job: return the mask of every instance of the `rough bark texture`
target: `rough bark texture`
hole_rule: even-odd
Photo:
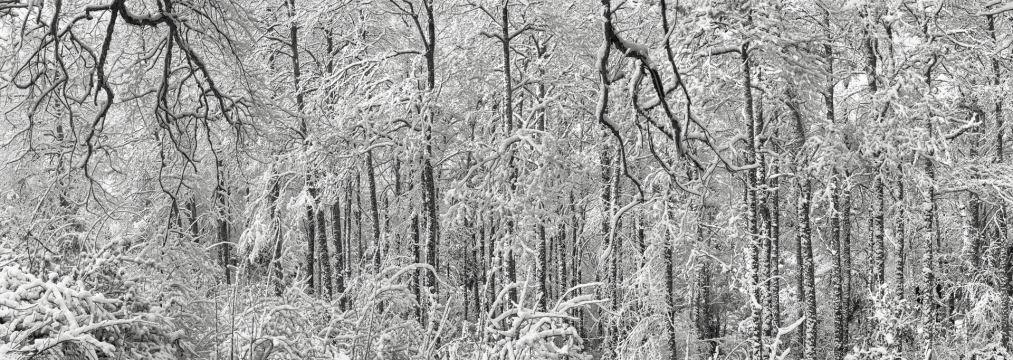
[[[760,253],[762,246],[762,236],[760,232],[760,224],[758,198],[758,185],[761,172],[759,168],[755,168],[748,173],[747,206],[747,212],[749,231],[748,261],[750,301],[750,334],[751,338],[750,357],[757,358],[762,357],[763,318]],[[760,131],[753,107],[751,59],[749,57],[749,44],[745,43],[740,51],[742,63],[742,85],[744,93],[744,111],[750,132],[749,143],[749,162],[755,164],[758,160],[757,152],[759,144],[758,139]]]
[[[347,310],[347,300],[344,296],[345,288],[345,268],[346,250],[342,241],[343,236],[341,222],[341,202],[336,200],[331,207],[332,240],[335,251],[334,257],[335,269],[334,290],[331,294],[332,297],[340,297],[338,304],[341,311]]]
[[[383,260],[386,255],[385,248],[386,246],[381,238],[380,231],[380,220],[377,196],[377,185],[374,165],[373,162],[373,153],[370,149],[366,155],[366,160],[367,180],[369,184],[372,230],[374,253],[374,267],[377,272],[381,271],[381,265]]]
[[[332,275],[331,258],[328,247],[326,232],[326,217],[323,209],[316,211],[316,231],[318,254],[318,259],[317,259],[320,276],[320,296],[328,299],[333,292]]]
[[[803,181],[801,188],[801,216],[802,230],[800,235],[802,251],[802,270],[804,278],[803,292],[804,296],[804,313],[806,318],[805,322],[804,341],[802,352],[805,359],[816,359],[818,346],[817,342],[818,324],[815,288],[815,271],[812,244],[812,222],[811,218],[812,180],[807,177]]]

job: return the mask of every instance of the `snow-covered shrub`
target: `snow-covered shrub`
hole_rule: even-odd
[[[408,284],[411,272],[427,266],[415,264],[402,267],[389,267],[378,275],[364,274],[347,280],[344,295],[329,300],[308,294],[302,283],[289,287],[281,297],[273,295],[274,290],[266,284],[235,286],[220,291],[214,302],[217,306],[217,324],[212,335],[217,341],[216,353],[233,354],[242,359],[294,359],[319,358],[392,359],[429,358],[428,354],[433,352],[435,330],[423,328],[415,318],[415,301]]]
[[[529,304],[523,299],[536,300],[524,293],[527,287],[515,283],[502,287],[496,301],[491,307],[495,313],[500,308],[506,308],[502,312],[489,314],[489,322],[485,329],[490,341],[482,352],[482,359],[553,359],[557,358],[592,359],[585,353],[583,342],[577,329],[572,325],[578,320],[568,314],[573,310],[582,308],[601,302],[589,294],[568,297],[580,288],[601,285],[596,283],[580,285],[570,289],[552,308],[545,311],[537,311],[533,304]],[[520,288],[519,302],[505,307],[506,295],[512,288]]]
[[[89,274],[75,273],[75,276],[61,276],[54,272],[42,277],[25,270],[10,251],[0,250],[0,358],[69,359],[123,358],[138,359],[174,359],[183,356],[183,349],[177,345],[181,332],[175,330],[170,320],[161,314],[161,308],[151,306],[141,300],[132,289],[125,289],[116,297],[97,289],[84,280]],[[99,273],[118,274],[116,270],[100,264],[91,269]],[[119,283],[125,288],[132,284],[121,281],[113,281],[105,284]]]
[[[998,344],[992,343],[981,349],[975,350],[967,357],[969,358],[979,360],[1006,360],[1013,359],[1013,355],[1010,354],[1006,348]]]
[[[884,286],[881,290],[869,296],[872,312],[870,319],[875,327],[871,337],[867,338],[865,342],[856,346],[845,358],[849,360],[882,360],[903,359],[901,351],[901,343],[911,343],[917,331],[918,320],[916,304],[912,304],[907,300],[898,298],[892,293],[891,288]]]

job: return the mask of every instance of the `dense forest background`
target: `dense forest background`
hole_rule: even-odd
[[[0,0],[0,358],[27,359],[900,359],[1009,359],[1013,287],[1013,171],[1010,160],[1011,4],[1004,1],[516,0]]]

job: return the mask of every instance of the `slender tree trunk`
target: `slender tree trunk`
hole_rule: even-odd
[[[345,288],[345,249],[343,245],[343,238],[341,222],[341,208],[340,199],[336,199],[334,203],[331,207],[332,223],[332,240],[335,250],[335,284],[335,288],[332,297],[339,297],[339,310],[343,312],[347,309],[347,300],[344,296]]]
[[[608,280],[612,285],[613,291],[611,295],[615,313],[622,311],[623,298],[622,281],[623,276],[621,267],[623,255],[622,228],[622,223],[617,221],[614,225],[609,237],[609,241],[611,249],[609,260],[611,264],[609,266],[611,273]],[[618,211],[621,194],[620,183],[621,185],[620,173],[621,159],[614,159],[613,162],[611,178],[612,181],[610,189],[611,193],[611,203],[609,204],[608,219],[611,219]],[[613,317],[612,325],[610,328],[610,341],[613,347],[617,346],[622,336],[620,328],[622,317]]]
[[[852,278],[851,274],[852,262],[851,258],[852,208],[852,196],[851,192],[850,175],[845,181],[842,191],[842,202],[841,241],[840,254],[842,262],[842,267],[840,271],[841,277],[843,315],[841,327],[842,357],[847,353],[850,343],[850,325],[852,321],[853,314],[852,310],[851,289]]]
[[[270,267],[272,270],[272,274],[276,296],[281,296],[284,291],[283,266],[282,262],[283,248],[283,241],[281,220],[278,215],[277,204],[280,197],[280,188],[279,179],[272,176],[270,183],[270,189],[268,194],[269,210],[272,221],[271,228],[273,235],[275,247],[273,253]]]
[[[877,208],[875,215],[873,217],[873,229],[869,229],[874,233],[873,244],[874,257],[873,270],[873,291],[878,291],[885,283],[886,266],[885,233],[884,219],[886,211],[886,206],[884,196],[884,183],[882,178],[883,174],[881,172],[875,181],[875,186],[874,193],[876,198]]]
[[[582,207],[581,215],[579,219],[574,213],[572,240],[573,245],[571,248],[572,252],[573,266],[572,274],[574,274],[573,286],[583,283],[583,255],[582,246],[580,246],[580,236],[578,230],[581,223],[586,224],[586,215],[585,208]],[[578,333],[583,339],[587,336],[584,318],[585,318],[585,309],[578,309]],[[579,296],[583,294],[583,289],[579,289],[574,296]]]
[[[770,208],[769,231],[770,244],[768,253],[769,257],[768,279],[768,316],[769,320],[770,336],[775,335],[781,325],[780,286],[781,286],[780,261],[780,200],[779,167],[776,165],[771,169],[774,174],[770,181],[770,187],[773,189],[771,195],[768,199]]]
[[[906,210],[904,186],[903,179],[897,182],[898,193],[897,191],[897,202],[899,205],[897,208],[897,222],[896,226],[897,240],[897,250],[895,274],[896,280],[896,296],[900,299],[904,299],[906,283],[905,279],[906,269],[906,251],[905,247],[906,237]],[[903,169],[901,166],[898,171],[903,175]]]
[[[380,227],[379,212],[377,198],[377,183],[375,177],[375,171],[373,161],[373,155],[372,150],[368,150],[366,155],[367,181],[369,182],[370,194],[369,192],[371,211],[372,230],[374,249],[374,265],[375,271],[380,272],[382,260],[386,255],[382,250],[383,244],[380,235]]]
[[[925,190],[924,198],[926,211],[924,217],[924,222],[926,230],[923,234],[924,240],[923,244],[922,269],[922,320],[923,333],[922,340],[923,351],[927,356],[933,347],[935,320],[936,284],[934,270],[935,266],[935,237],[934,224],[936,207],[934,199],[935,193],[930,184]],[[934,167],[931,159],[925,159],[925,170],[930,182],[934,184],[935,174]]]
[[[936,155],[931,151],[925,155],[925,170],[928,183],[924,189],[924,222],[925,230],[923,234],[924,240],[922,262],[922,300],[921,312],[922,319],[921,323],[922,329],[922,351],[927,360],[932,360],[936,326],[935,316],[936,310],[936,281],[935,277],[936,259],[935,253],[936,249],[936,226],[935,221],[937,209],[935,198],[935,169],[932,157]],[[926,84],[932,93],[932,70],[938,60],[938,55],[934,55],[926,71]],[[934,134],[932,121],[928,119],[927,124],[928,134]]]
[[[796,139],[792,147],[793,169],[796,174],[795,181],[798,191],[796,197],[796,249],[795,258],[798,265],[797,290],[797,302],[799,306],[799,317],[806,319],[800,324],[797,336],[797,344],[802,353],[802,357],[806,359],[814,359],[815,354],[816,326],[816,309],[813,278],[814,268],[812,252],[810,207],[811,203],[811,176],[807,173],[804,161],[804,152],[807,135],[801,112],[797,94],[793,86],[789,86],[785,92],[787,103],[794,122],[794,130]]]
[[[878,291],[886,282],[886,256],[884,222],[887,210],[884,199],[885,175],[880,169],[875,176],[874,193],[876,197],[875,201],[877,207],[873,216],[873,228],[869,230],[873,235],[873,272],[872,291]],[[865,55],[866,59],[865,72],[868,77],[868,86],[875,103],[875,99],[878,95],[880,79],[878,73],[878,40],[872,35],[871,26],[863,28]],[[870,14],[867,8],[862,15],[868,22],[870,18],[876,18],[876,14]],[[878,162],[882,162],[883,153],[877,152],[875,156]],[[884,105],[884,112],[888,105]],[[879,121],[883,121],[881,115]]]
[[[805,173],[801,191],[802,195],[801,217],[802,221],[801,245],[803,251],[802,268],[804,276],[804,293],[805,323],[803,358],[808,359],[816,359],[818,326],[817,309],[815,291],[815,270],[812,245],[812,221],[810,216],[811,212],[812,191],[811,178]]]
[[[486,220],[484,216],[480,216],[479,221],[479,239],[478,239],[480,247],[480,267],[483,278],[483,287],[486,291],[487,294],[492,294],[494,290],[491,287],[491,279],[492,275],[491,270],[490,252],[488,251],[486,231]],[[488,314],[491,296],[485,296],[484,299],[479,303],[483,306],[479,310],[481,314]]]
[[[840,225],[842,208],[841,199],[841,181],[838,175],[831,180],[833,184],[831,199],[832,210],[831,221],[831,247],[834,258],[832,277],[831,283],[833,288],[834,294],[833,302],[834,306],[834,335],[835,335],[832,359],[842,359],[844,350],[843,336],[844,312],[843,276],[842,272],[843,268],[842,244],[841,235],[842,231]]]
[[[199,242],[200,236],[200,231],[199,216],[195,199],[192,197],[187,200],[185,206],[189,213],[189,228],[191,236],[194,242]]]
[[[512,70],[510,42],[511,38],[509,28],[509,1],[505,1],[501,8],[501,31],[498,35],[502,49],[503,59],[504,78],[503,119],[506,125],[506,136],[511,136],[514,130],[513,125],[514,110],[513,105],[513,97]],[[506,253],[507,281],[512,284],[517,283],[516,272],[516,258],[513,252],[515,237],[513,236],[515,225],[511,214],[508,214],[507,225],[508,231],[507,233],[510,243],[506,245],[507,249]],[[509,177],[508,182],[511,196],[516,195],[517,187],[516,183],[518,174],[515,164],[513,152],[511,148],[508,158]],[[517,288],[515,287],[509,290],[509,299],[511,304],[518,302]]]
[[[831,235],[832,241],[831,248],[834,258],[834,266],[831,283],[834,291],[834,336],[833,359],[842,359],[845,351],[844,336],[845,317],[843,283],[844,282],[841,222],[842,205],[840,199],[842,187],[841,175],[835,168],[832,183],[832,196]],[[831,28],[829,11],[824,16],[824,30],[827,34],[828,40],[824,45],[824,58],[828,77],[825,90],[823,95],[826,108],[826,122],[831,125],[836,123],[835,105],[834,50],[829,40]]]
[[[353,214],[352,210],[353,196],[351,179],[350,179],[345,188],[346,204],[344,215],[345,233],[344,239],[345,259],[345,267],[346,279],[351,279],[353,274],[353,269],[357,267],[358,261],[356,261],[357,257],[353,255],[352,228],[352,224]]]
[[[315,263],[314,243],[316,239],[314,232],[314,226],[316,218],[313,207],[317,201],[315,185],[312,176],[307,175],[305,180],[307,188],[313,197],[314,205],[307,206],[306,214],[307,234],[306,272],[310,294],[314,291],[316,282]],[[293,20],[289,28],[290,43],[289,43],[292,62],[293,80],[296,96],[297,113],[301,114],[304,109],[304,95],[301,86],[301,70],[297,23]],[[309,144],[309,135],[306,120],[301,118],[299,122],[299,134],[305,146]],[[289,19],[295,19],[296,0],[287,0],[287,7]]]
[[[678,330],[675,319],[675,310],[671,306],[674,302],[674,288],[673,283],[674,281],[673,268],[675,264],[673,260],[674,250],[674,238],[669,231],[666,231],[665,242],[664,247],[665,251],[664,258],[666,265],[665,282],[666,300],[670,307],[668,318],[668,345],[670,349],[670,359],[677,359],[677,352],[678,344],[676,338],[676,334]],[[699,309],[699,307],[704,301],[697,299],[694,309]],[[698,296],[705,294],[698,287]],[[666,213],[671,214],[671,209]],[[670,206],[667,202],[665,206]]]
[[[316,249],[316,218],[312,207],[307,207],[305,219],[306,219],[307,249],[305,256],[306,267],[309,292],[312,293],[315,287]]]
[[[567,270],[567,250],[566,246],[567,234],[567,227],[564,218],[558,226],[557,238],[556,242],[558,247],[557,252],[556,270],[558,275],[556,281],[557,286],[556,299],[562,299],[568,289],[570,281]]]
[[[332,280],[331,257],[328,248],[326,232],[326,217],[324,211],[321,209],[316,211],[316,218],[317,226],[316,230],[318,251],[318,258],[320,278],[320,293],[321,297],[327,299],[333,293]]]
[[[475,268],[470,274],[472,286],[471,291],[476,317],[476,321],[482,317],[481,306],[481,286],[484,273],[482,263],[484,253],[481,250],[481,243],[478,237],[477,231],[475,231],[473,226],[471,233],[471,243],[469,246],[471,249],[471,262],[474,264]]]
[[[430,294],[438,295],[439,290],[436,278],[436,273],[439,268],[438,257],[438,248],[440,228],[437,205],[438,201],[437,187],[435,181],[435,172],[432,162],[433,153],[432,142],[432,127],[436,120],[434,107],[427,104],[425,118],[425,153],[423,159],[423,180],[425,195],[425,209],[428,220],[427,255],[427,263],[436,270],[429,272],[427,284]],[[436,70],[435,65],[436,33],[432,0],[422,0],[423,6],[427,19],[425,37],[426,35],[424,56],[426,60],[427,78],[427,88],[429,96],[436,96],[435,87]],[[440,343],[438,335],[435,342]]]
[[[216,220],[217,242],[217,254],[219,257],[219,262],[223,267],[226,284],[232,285],[231,258],[232,259],[230,242],[229,223],[228,219],[229,215],[227,198],[228,194],[224,179],[219,177],[214,196],[218,207],[218,216]],[[219,160],[217,164],[220,169],[222,162]]]
[[[699,254],[697,258],[696,271],[696,293],[694,306],[697,336],[702,346],[700,354],[709,357],[716,355],[717,348],[714,339],[718,337],[717,320],[714,315],[713,304],[712,266],[710,258],[704,254]],[[714,226],[714,211],[708,203],[708,199],[705,194],[700,199],[697,217],[697,237],[696,246],[699,251],[705,251],[709,250],[714,232],[711,227]],[[672,275],[677,265],[672,257],[675,244],[670,240],[667,248],[669,264],[667,270],[670,299],[669,304],[674,305],[674,291],[671,287],[674,281]],[[676,331],[676,324],[673,317],[671,321],[672,331]],[[676,346],[674,336],[670,339],[670,346]]]
[[[365,257],[365,251],[362,234],[362,211],[363,211],[361,199],[362,187],[361,176],[356,172],[355,186],[354,191],[356,208],[354,212],[355,216],[356,239],[357,251],[357,262],[356,260],[357,267],[363,267],[362,262]],[[360,269],[360,274],[362,270]]]
[[[545,232],[545,226],[539,223],[538,227],[539,245],[538,244],[539,252],[538,266],[539,288],[540,295],[538,305],[538,309],[543,311],[547,309],[547,303],[548,293],[546,279],[547,273],[549,268],[548,263],[548,256],[549,246],[547,242],[547,238]]]
[[[422,307],[424,303],[421,291],[422,285],[422,278],[423,272],[420,270],[415,272],[413,279],[414,285],[413,290],[416,301],[418,305],[415,309],[416,317],[421,324],[425,324],[425,319],[423,315]],[[414,263],[421,263],[421,252],[419,219],[418,215],[414,215],[412,219],[413,252]]]
[[[749,172],[747,196],[747,212],[750,240],[747,267],[749,272],[750,311],[750,332],[751,343],[750,358],[762,358],[763,317],[761,279],[761,269],[760,254],[762,245],[758,199],[759,176],[763,173],[759,168],[755,168]],[[756,163],[758,158],[760,127],[753,110],[752,79],[751,60],[749,56],[749,44],[748,42],[741,47],[742,71],[742,84],[744,91],[746,121],[749,125],[750,134],[749,143],[749,163]]]

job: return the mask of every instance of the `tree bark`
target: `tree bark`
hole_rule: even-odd
[[[906,250],[905,245],[906,241],[906,210],[904,184],[902,179],[897,182],[897,203],[898,203],[896,231],[897,233],[897,250],[895,274],[896,282],[896,296],[900,299],[904,299],[906,283],[905,277],[906,271]],[[903,167],[897,168],[902,175],[903,173]]]
[[[341,206],[340,199],[336,199],[334,203],[331,207],[332,223],[332,240],[335,250],[335,284],[334,292],[330,293],[332,297],[339,297],[339,310],[343,312],[347,309],[347,300],[344,296],[345,288],[345,267],[346,251],[343,245],[343,238],[341,222]]]
[[[273,282],[276,296],[281,296],[284,291],[283,266],[282,261],[283,249],[282,224],[277,212],[277,203],[280,197],[280,186],[279,181],[276,177],[272,176],[270,182],[270,189],[268,195],[269,208],[271,219],[271,230],[273,234],[275,248],[272,255],[271,265]]]
[[[749,253],[747,261],[747,267],[749,272],[750,312],[750,358],[762,358],[763,319],[760,254],[762,245],[760,230],[760,223],[758,197],[758,189],[761,172],[757,167],[748,172],[747,215],[749,226]],[[752,80],[751,60],[749,56],[749,44],[747,41],[740,50],[742,63],[742,85],[744,93],[744,110],[750,133],[748,161],[752,164],[757,163],[758,159],[760,128],[753,109]]]
[[[218,206],[218,217],[216,218],[217,246],[217,255],[219,258],[219,263],[223,266],[225,283],[231,286],[232,282],[231,260],[232,256],[231,251],[229,227],[229,223],[228,219],[229,215],[227,198],[228,194],[224,180],[219,172],[219,177],[214,196],[216,205]],[[220,170],[222,164],[220,160],[217,163]]]
[[[936,154],[930,151],[925,156],[925,171],[928,182],[924,189],[924,224],[925,230],[923,234],[922,276],[921,323],[923,330],[921,338],[922,350],[927,360],[932,360],[935,334],[936,291],[935,266],[936,258],[935,254],[936,248],[936,217],[937,207],[935,199],[935,170],[932,157]],[[926,84],[930,92],[932,88],[932,71],[938,60],[938,55],[934,55],[926,71]],[[932,123],[930,114],[927,124],[928,134],[932,136],[934,127]]]
[[[771,196],[768,198],[770,211],[769,228],[769,269],[767,276],[769,280],[768,289],[768,313],[770,333],[769,336],[777,335],[776,334],[781,325],[780,289],[781,284],[780,263],[780,208],[779,169],[776,163],[771,170],[774,174],[770,180],[770,186],[772,190]]]
[[[377,183],[375,177],[375,171],[373,161],[373,155],[372,150],[368,150],[366,155],[367,180],[369,183],[372,229],[374,249],[374,268],[378,274],[381,270],[382,259],[387,255],[383,249],[382,240],[380,234],[380,219],[377,198]]]
[[[800,208],[802,227],[800,243],[802,248],[802,271],[804,275],[803,287],[804,301],[805,326],[804,330],[803,359],[816,359],[818,324],[815,290],[815,271],[812,246],[812,226],[811,219],[812,179],[805,173],[801,188],[801,204]]]
[[[316,281],[315,275],[316,261],[316,218],[312,207],[307,207],[305,216],[306,222],[307,251],[305,255],[307,282],[309,292],[313,293]]]
[[[329,298],[333,293],[332,280],[331,257],[328,248],[326,232],[326,216],[322,209],[316,210],[316,221],[317,225],[316,230],[318,253],[318,258],[320,278],[319,282],[320,286],[320,296],[325,299]]]

